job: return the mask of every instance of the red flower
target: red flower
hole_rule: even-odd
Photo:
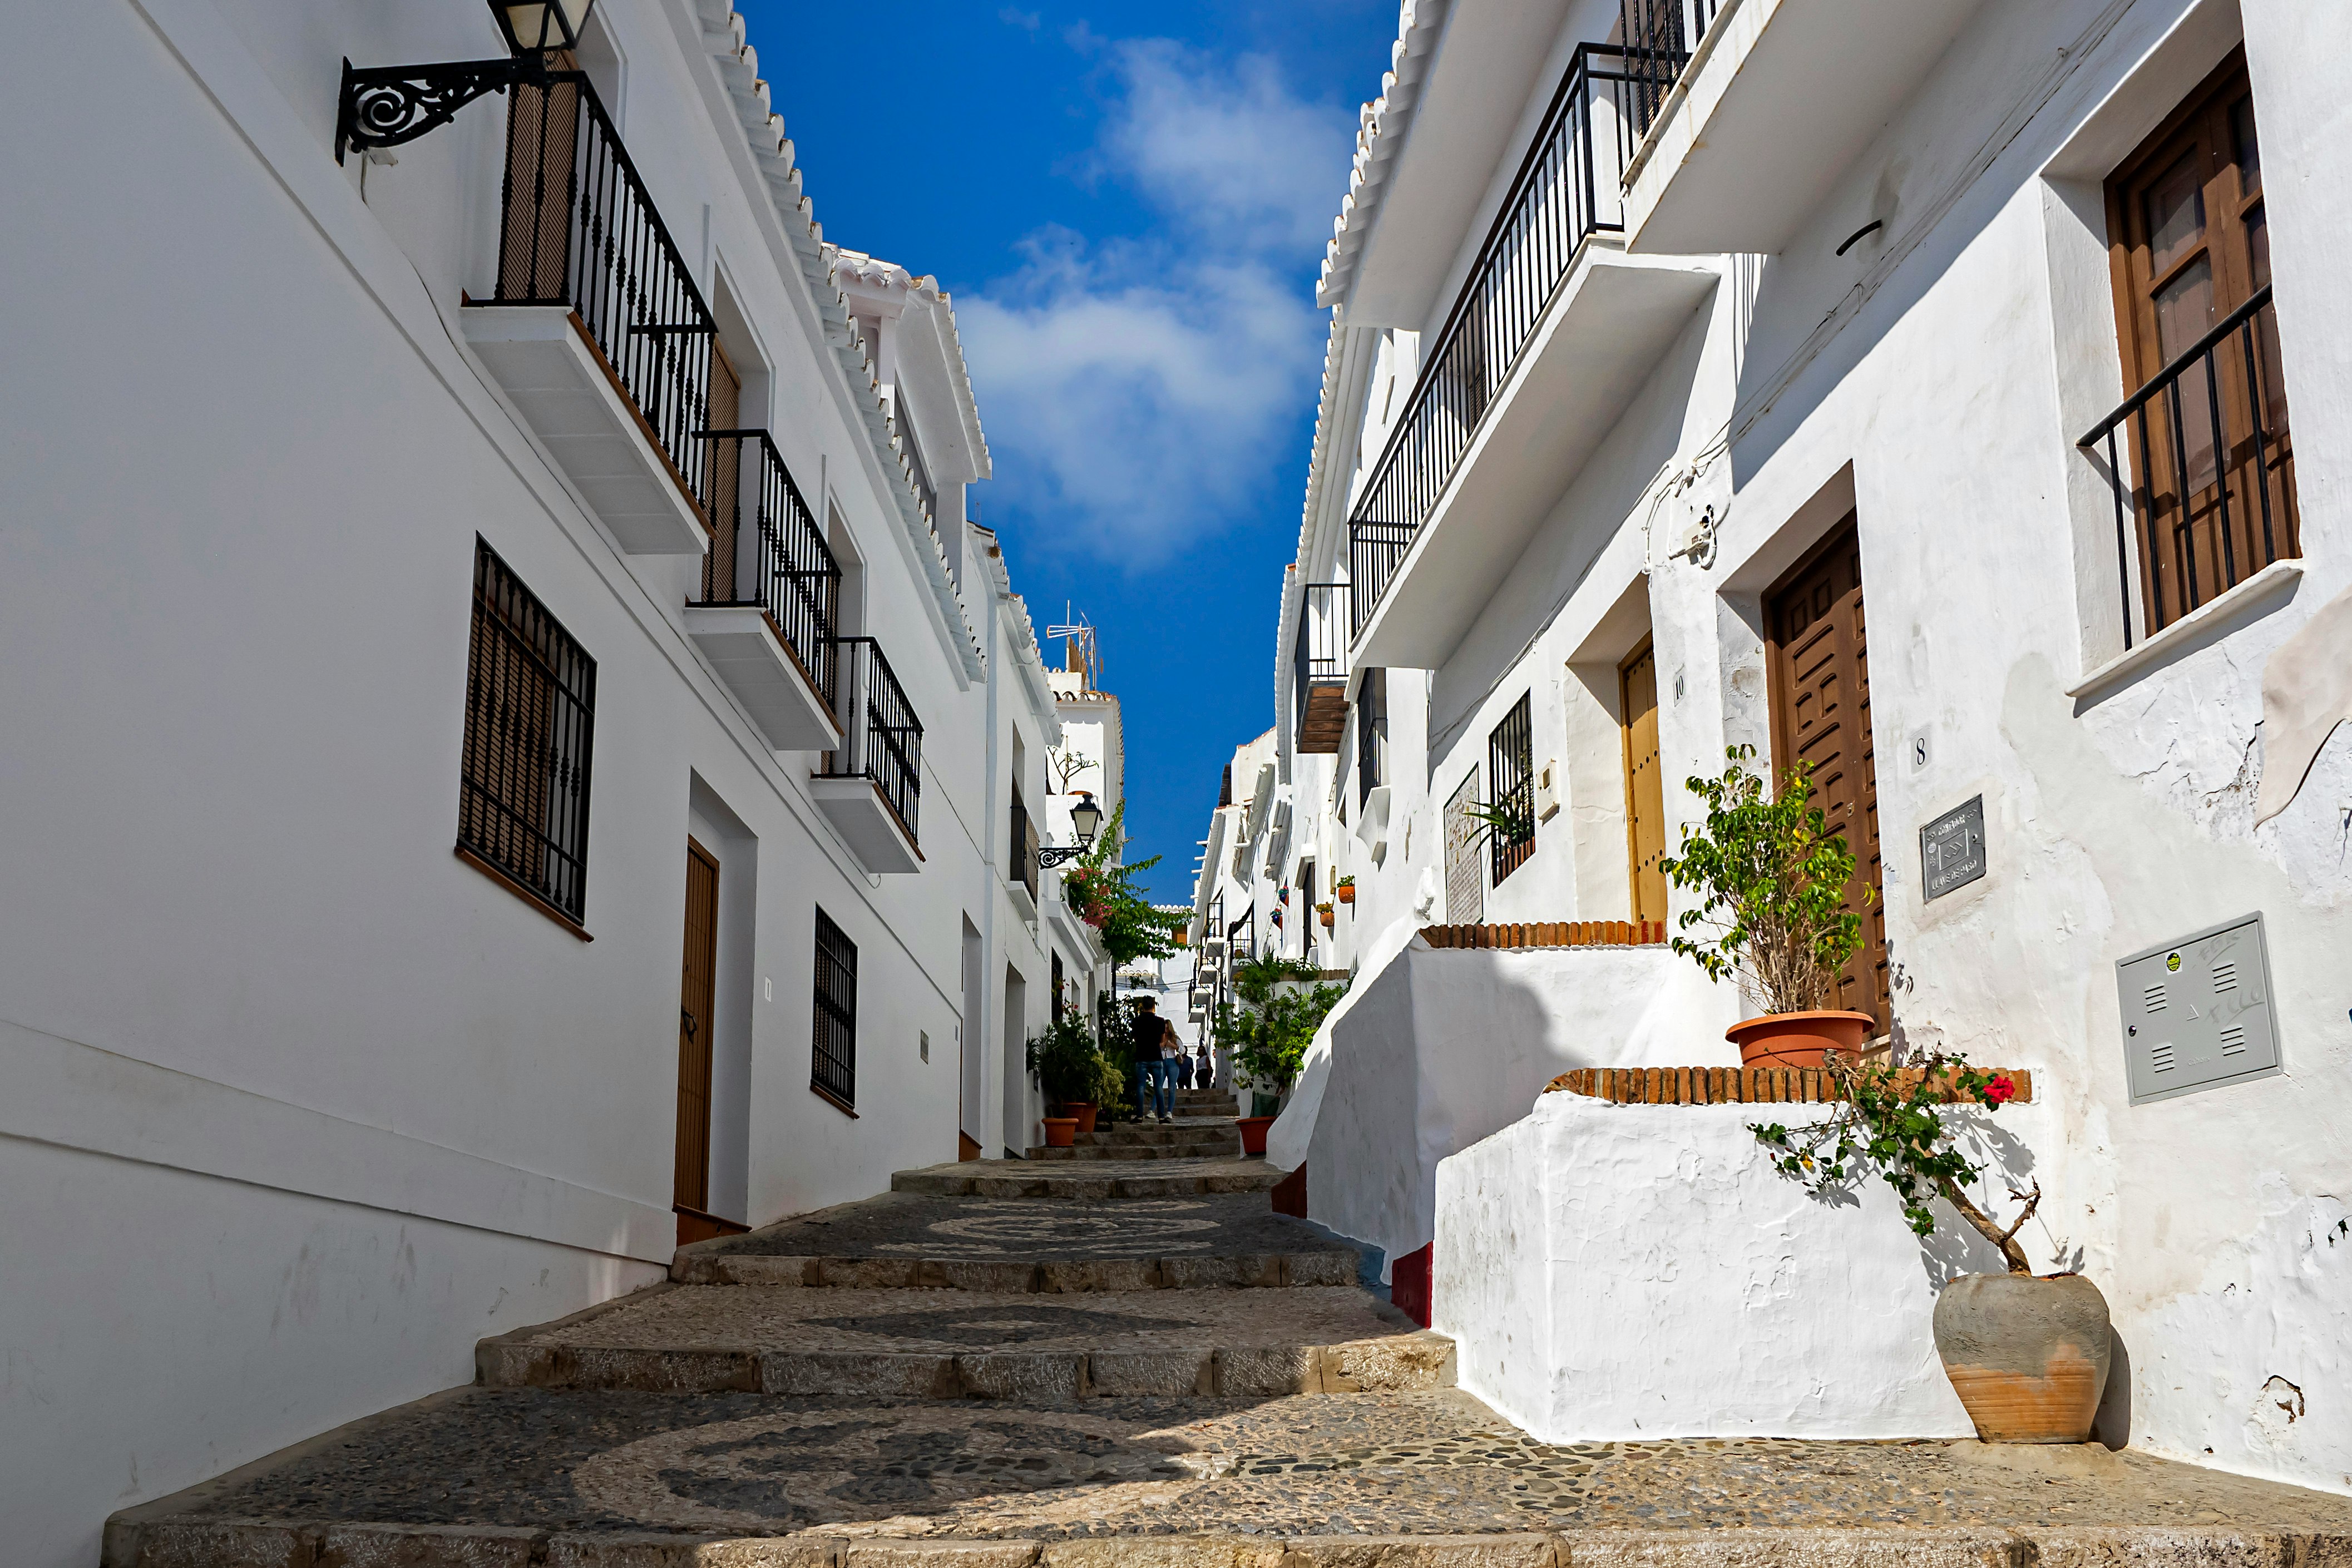
[[[2017,1092],[2016,1083],[2010,1075],[2004,1073],[1994,1076],[1983,1090],[1983,1096],[1988,1103],[1997,1106],[2006,1103],[2014,1098]]]

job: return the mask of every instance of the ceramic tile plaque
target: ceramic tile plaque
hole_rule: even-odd
[[[1979,794],[1961,806],[1933,820],[1920,830],[1920,847],[1924,898],[1930,901],[1986,875],[1989,861],[1985,838],[1982,797]]]

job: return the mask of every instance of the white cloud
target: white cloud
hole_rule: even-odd
[[[1033,235],[1027,265],[1003,282],[958,298],[958,316],[996,459],[993,492],[1056,544],[1140,567],[1157,563],[1203,539],[1256,504],[1296,452],[1293,437],[1320,368],[1325,328],[1311,302],[1311,270],[1345,181],[1351,121],[1290,95],[1271,62],[1252,58],[1223,65],[1161,39],[1110,45],[1106,54],[1121,91],[1104,124],[1094,172],[1129,181],[1166,216],[1164,233],[1151,239],[1097,242],[1063,229]]]

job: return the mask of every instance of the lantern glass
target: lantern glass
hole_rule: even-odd
[[[1092,846],[1099,829],[1104,814],[1090,794],[1082,794],[1080,800],[1071,809],[1072,824],[1081,846]]]
[[[503,0],[491,0],[491,7],[512,53],[526,54],[576,49],[595,0],[533,0],[530,3],[512,4]]]

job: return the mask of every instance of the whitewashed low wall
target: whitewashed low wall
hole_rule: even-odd
[[[1938,1202],[1938,1230],[1924,1240],[1908,1230],[1893,1191],[1874,1177],[1844,1198],[1818,1200],[1773,1170],[1748,1122],[1811,1123],[1828,1106],[1623,1106],[1567,1092],[1540,1095],[1531,1113],[1437,1167],[1433,1326],[1456,1339],[1459,1383],[1538,1437],[1552,1442],[1691,1437],[1952,1437],[1973,1432],[1933,1350],[1930,1313],[1941,1284],[1957,1273],[1999,1270],[1998,1254]],[[1972,1155],[2022,1181],[2032,1145],[2048,1144],[2049,1117],[2039,1106],[2009,1106],[1996,1115],[1966,1111]]]
[[[1738,1057],[1721,1033],[1737,1017],[1733,995],[1661,947],[1588,947],[1526,950],[1433,949],[1415,933],[1397,934],[1370,952],[1349,996],[1324,1023],[1283,1116],[1269,1132],[1268,1159],[1285,1169],[1307,1165],[1308,1215],[1322,1224],[1381,1249],[1389,1260],[1418,1250],[1433,1239],[1438,1162],[1520,1119],[1551,1077],[1576,1067],[1734,1064]]]

